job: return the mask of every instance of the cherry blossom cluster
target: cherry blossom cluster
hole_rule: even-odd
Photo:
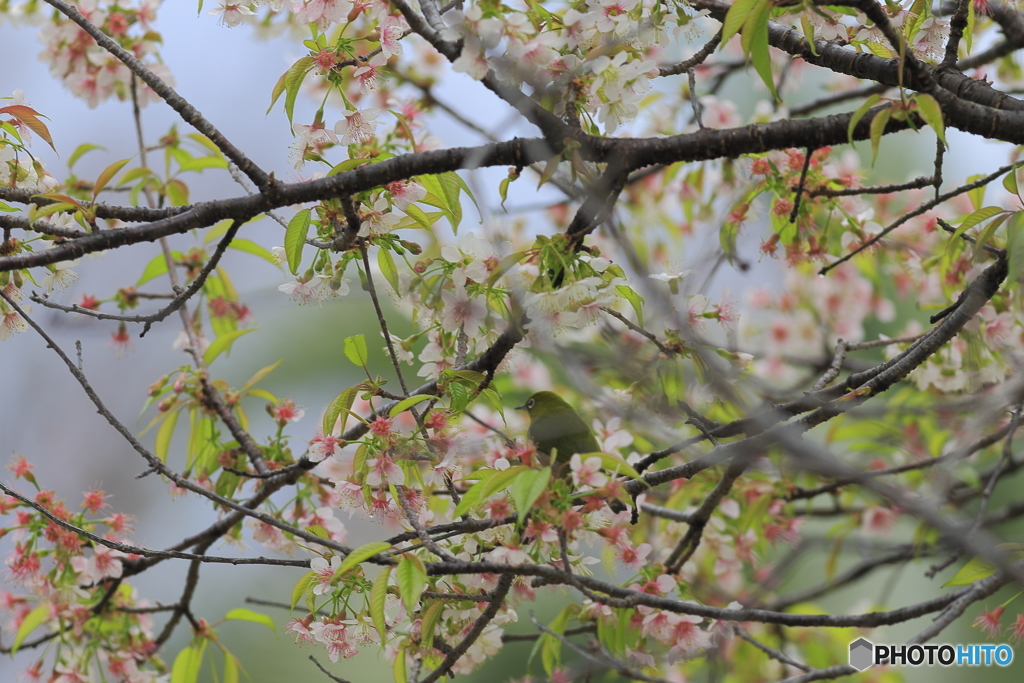
[[[147,683],[165,679],[166,666],[157,655],[148,602],[140,598],[134,588],[121,581],[125,561],[137,558],[80,536],[74,529],[59,525],[55,519],[110,541],[125,541],[131,530],[131,517],[111,511],[104,490],[86,491],[80,512],[74,512],[52,492],[39,487],[30,463],[22,456],[16,456],[7,467],[14,476],[36,489],[30,497],[47,515],[10,496],[1,496],[0,511],[7,522],[1,533],[11,539],[15,547],[5,561],[9,579],[21,590],[2,593],[4,628],[27,646],[27,633],[42,625],[53,639],[47,661],[41,658],[26,671],[26,680],[86,681],[100,679],[125,683]]]
[[[93,107],[113,97],[123,101],[131,99],[131,87],[138,87],[138,102],[143,106],[157,97],[148,86],[140,82],[133,83],[133,76],[125,65],[98,45],[84,30],[62,15],[54,13],[50,21],[44,23],[40,36],[45,47],[40,57],[49,67],[52,74],[61,80],[70,91]],[[160,61],[158,49],[162,38],[152,27],[160,4],[155,0],[91,0],[77,4],[79,11],[167,83],[173,85],[173,79],[168,68]]]

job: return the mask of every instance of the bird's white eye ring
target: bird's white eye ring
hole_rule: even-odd
[[[533,408],[535,404],[535,400],[531,398],[531,399],[528,400],[527,405],[527,409],[531,409]]]

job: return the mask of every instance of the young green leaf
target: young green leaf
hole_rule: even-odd
[[[408,554],[399,562],[396,572],[396,582],[398,586],[400,595],[405,605],[408,614],[415,614],[420,597],[426,585],[427,575],[425,567],[421,559],[414,555]]]
[[[11,647],[11,655],[16,654],[21,645],[29,634],[46,621],[49,617],[51,612],[49,603],[45,603],[37,606],[22,619],[17,631]]]
[[[933,96],[925,93],[920,93],[914,97],[918,112],[923,120],[934,130],[937,136],[944,146],[948,147],[944,133],[944,122],[943,113],[940,106]]]
[[[316,571],[308,571],[302,575],[292,588],[292,604],[291,608],[295,610],[295,605],[299,604],[299,602],[309,589],[310,584],[316,579]]]
[[[238,338],[256,330],[253,328],[241,329],[222,335],[212,342],[203,355],[204,362],[208,365],[214,361],[220,354],[226,352],[230,353],[231,346]]]
[[[197,683],[202,663],[203,656],[206,641],[203,641],[203,645],[189,646],[182,649],[176,657],[172,667],[170,679],[171,683]]]
[[[365,335],[360,334],[350,337],[344,339],[344,352],[347,358],[354,364],[360,367],[366,367],[368,360],[368,351],[365,339]]]
[[[371,542],[353,550],[343,561],[332,577],[332,583],[336,583],[339,578],[362,562],[392,547],[389,543],[382,541]]]
[[[547,467],[541,470],[528,469],[520,473],[513,482],[510,490],[510,494],[518,512],[518,523],[521,525],[532,506],[545,490],[551,478],[551,468]]]
[[[744,25],[748,16],[753,8],[757,4],[758,0],[737,0],[731,6],[726,15],[722,28],[722,36],[720,42],[720,49],[723,49],[731,37],[735,35]]]
[[[645,300],[640,295],[627,285],[617,285],[615,290],[628,301],[633,309],[637,319],[637,324],[642,328],[644,324],[643,319],[643,307]]]
[[[952,578],[942,585],[943,587],[967,585],[992,575],[998,570],[987,561],[976,557],[967,562]],[[1024,557],[1024,544],[1018,543],[1008,543],[997,546],[1003,550],[1009,550],[1012,560],[1018,560]]]
[[[541,658],[546,673],[550,676],[555,667],[559,666],[561,662],[561,640],[545,632],[540,638],[544,641],[541,647]],[[570,604],[566,606],[548,626],[549,630],[560,636],[564,635],[565,629],[569,619],[579,611],[579,605]]]
[[[471,487],[463,497],[456,509],[455,513],[456,517],[466,514],[471,509],[511,483],[520,473],[531,468],[521,465],[498,471]]]
[[[389,410],[389,418],[392,418],[414,406],[422,402],[437,398],[430,395],[421,394],[417,395],[411,396],[399,402]]]
[[[221,645],[224,657],[224,672],[223,683],[238,683],[240,664],[237,658],[225,648]]]
[[[154,445],[154,455],[162,462],[166,463],[177,420],[180,415],[180,411],[175,410],[167,413],[156,435]]]
[[[891,107],[879,111],[871,121],[870,130],[870,138],[873,152],[872,161],[872,165],[874,165],[878,152],[880,140],[884,132],[886,126],[892,115]]]
[[[385,642],[387,634],[387,628],[385,614],[385,606],[389,579],[392,569],[391,565],[383,569],[375,580],[371,588],[369,599],[369,611],[375,627],[380,637],[381,643]]]
[[[1017,211],[1011,215],[1007,223],[1007,244],[1006,248],[1008,263],[1007,283],[1014,283],[1019,279],[1024,271],[1024,211]]]
[[[395,658],[393,664],[393,674],[395,683],[408,683],[406,667],[406,648],[401,646],[395,654]]]
[[[328,406],[325,413],[322,424],[322,434],[332,434],[337,420],[341,417],[341,424],[339,433],[344,433],[347,420],[358,391],[357,387],[352,387],[340,393]]]
[[[94,150],[102,150],[106,151],[106,148],[95,144],[85,143],[78,146],[70,156],[68,159],[68,169],[71,170],[78,160],[87,153]]]
[[[306,241],[309,227],[311,223],[311,209],[303,209],[296,213],[289,222],[284,240],[284,244],[289,270],[293,275],[297,275],[302,256],[302,251]]]
[[[396,295],[400,292],[399,279],[399,274],[391,252],[382,246],[378,251],[378,266],[387,281],[391,286]]]
[[[244,608],[235,608],[226,613],[225,620],[246,621],[261,624],[269,628],[271,631],[276,632],[276,628],[273,620],[270,616]]]
[[[960,225],[952,235],[951,239],[947,244],[947,251],[957,244],[957,240],[969,229],[1005,211],[1001,207],[989,206],[978,210],[969,215]]]
[[[768,42],[768,23],[773,5],[772,0],[758,0],[747,17],[743,25],[742,44],[752,63],[771,93],[775,100],[779,99],[775,86],[772,73]]]
[[[423,613],[421,625],[421,643],[423,647],[428,649],[432,647],[434,634],[436,626],[445,607],[445,601],[434,601],[430,605]]]

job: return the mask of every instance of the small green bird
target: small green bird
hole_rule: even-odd
[[[562,466],[569,462],[573,454],[599,452],[601,449],[591,429],[572,406],[551,391],[539,391],[530,396],[524,404],[515,409],[527,410],[530,420],[529,437],[543,457],[539,458],[544,466],[550,465],[551,453],[555,451],[555,464]]]

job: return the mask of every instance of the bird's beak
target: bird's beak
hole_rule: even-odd
[[[525,410],[526,408],[526,404],[522,404],[522,405],[517,406],[513,409],[518,410]]]

